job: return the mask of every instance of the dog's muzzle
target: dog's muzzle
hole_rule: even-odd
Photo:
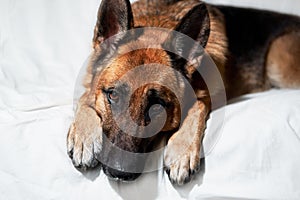
[[[107,165],[103,164],[103,172],[110,178],[115,180],[128,181],[132,181],[139,177],[142,173],[144,169],[145,163],[145,158],[129,157],[126,155],[118,154],[116,155],[109,156],[109,160],[107,160]]]
[[[100,157],[97,158],[101,163],[103,168],[103,172],[110,178],[116,180],[126,181],[130,181],[134,180],[143,173],[145,164],[147,157],[146,155],[140,152],[135,148],[131,149],[126,145],[121,145],[125,143],[117,143],[117,145],[111,143],[106,141],[103,145],[102,151]]]
[[[103,166],[103,170],[104,172],[110,179],[124,181],[132,181],[138,178],[141,174],[142,173],[137,173],[125,172],[118,170],[105,166]]]

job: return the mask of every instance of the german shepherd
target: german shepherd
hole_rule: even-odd
[[[166,45],[172,46],[180,52],[184,52],[188,55],[193,47],[180,40],[172,40],[171,33],[158,35],[151,31],[129,32],[133,30],[148,27],[154,27],[172,30],[185,35],[200,44],[215,63],[222,78],[228,99],[248,93],[266,90],[270,88],[300,88],[300,17],[259,10],[213,5],[196,0],[139,0],[131,5],[129,0],[102,0],[99,10],[93,38],[93,51],[89,61],[87,73],[84,83],[86,90],[79,100],[74,120],[68,133],[67,144],[68,153],[75,167],[82,169],[92,168],[100,163],[106,176],[116,179],[126,181],[134,180],[140,175],[145,164],[145,159],[129,159],[126,153],[139,154],[149,153],[157,148],[155,144],[165,138],[167,142],[164,151],[164,167],[172,183],[181,185],[189,181],[194,173],[199,170],[200,160],[200,147],[208,116],[212,109],[211,100],[211,92],[200,73],[196,70],[191,70],[191,64],[181,55],[177,55],[165,49]],[[143,137],[149,124],[158,124],[152,127],[161,127],[157,134]],[[191,86],[196,97],[194,101],[184,104],[189,97],[186,92],[187,84]],[[149,78],[154,81],[137,87],[135,83]],[[122,77],[140,66],[147,66],[126,78]],[[187,109],[186,114],[182,114],[182,106]],[[154,49],[151,43],[160,43]],[[128,35],[134,35],[133,39],[128,39]],[[165,84],[172,88],[164,87]],[[118,113],[116,118],[113,113]],[[133,169],[129,171],[124,168]]]

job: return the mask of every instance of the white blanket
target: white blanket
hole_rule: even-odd
[[[67,0],[63,1],[29,0],[20,1],[10,0],[1,0],[0,5],[0,200],[25,199],[31,200],[56,199],[76,200],[85,199],[216,199],[300,199],[300,90],[275,90],[253,95],[244,96],[224,108],[226,116],[221,136],[213,139],[213,135],[205,135],[204,144],[206,157],[202,165],[201,171],[191,183],[181,187],[172,186],[164,172],[160,171],[145,174],[133,183],[120,183],[111,181],[98,169],[82,174],[74,168],[66,152],[66,134],[73,116],[73,94],[76,77],[84,61],[91,50],[91,41],[96,15],[100,0]],[[292,12],[296,9],[291,0],[289,4]]]

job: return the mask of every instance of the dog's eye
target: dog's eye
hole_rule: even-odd
[[[119,95],[118,92],[113,89],[111,89],[107,91],[107,96],[110,103],[117,103],[119,99]]]

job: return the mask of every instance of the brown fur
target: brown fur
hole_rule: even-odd
[[[300,84],[300,56],[296,56],[300,54],[300,31],[298,32],[291,32],[283,35],[273,41],[269,49],[266,62],[266,71],[267,77],[271,85],[281,88],[298,88]]]
[[[83,168],[94,167],[101,159],[113,161],[119,165],[124,159],[122,154],[116,155],[112,149],[104,144],[103,137],[107,138],[112,144],[126,151],[137,153],[143,153],[153,150],[155,141],[169,135],[164,156],[164,165],[171,181],[177,184],[182,184],[188,181],[194,173],[199,170],[201,142],[205,128],[205,123],[211,108],[210,95],[214,95],[214,91],[208,91],[207,86],[200,74],[195,71],[195,63],[186,63],[181,57],[161,49],[165,45],[174,45],[172,36],[167,32],[163,32],[159,35],[150,29],[145,30],[134,40],[119,43],[117,50],[113,45],[115,40],[109,41],[110,37],[116,34],[115,41],[122,41],[123,37],[122,32],[141,27],[159,27],[178,31],[199,42],[214,61],[223,79],[228,98],[276,87],[300,88],[300,21],[299,17],[280,14],[267,11],[210,5],[196,0],[140,0],[130,6],[128,0],[103,0],[99,9],[98,18],[95,28],[93,42],[94,51],[89,61],[85,82],[86,92],[80,99],[73,123],[68,134],[68,152],[76,167]],[[150,120],[148,114],[151,105],[160,112],[160,106],[164,106],[167,114],[166,122],[162,127],[159,134],[148,138],[140,138],[147,133],[146,126],[151,122],[158,124],[163,121],[162,114],[158,114]],[[125,180],[134,180],[140,173],[129,173],[114,169],[102,162],[104,172],[110,177]],[[116,121],[112,110],[118,106],[121,98],[129,98],[129,117],[122,106],[118,107],[119,116]],[[192,101],[186,90],[185,84],[178,72],[187,78],[196,95],[196,99]],[[132,168],[136,168],[139,161],[129,161]],[[129,119],[140,126],[136,127],[129,123]],[[141,71],[137,66],[149,65]],[[180,105],[188,111],[181,113]],[[138,87],[144,81],[149,83]],[[178,91],[178,96],[174,95],[173,91]],[[131,97],[121,97],[125,93]],[[161,85],[169,85],[169,89]],[[188,46],[185,51],[191,51]],[[160,69],[160,65],[167,66]],[[130,75],[130,71],[136,72]],[[119,127],[124,126],[126,130]]]

